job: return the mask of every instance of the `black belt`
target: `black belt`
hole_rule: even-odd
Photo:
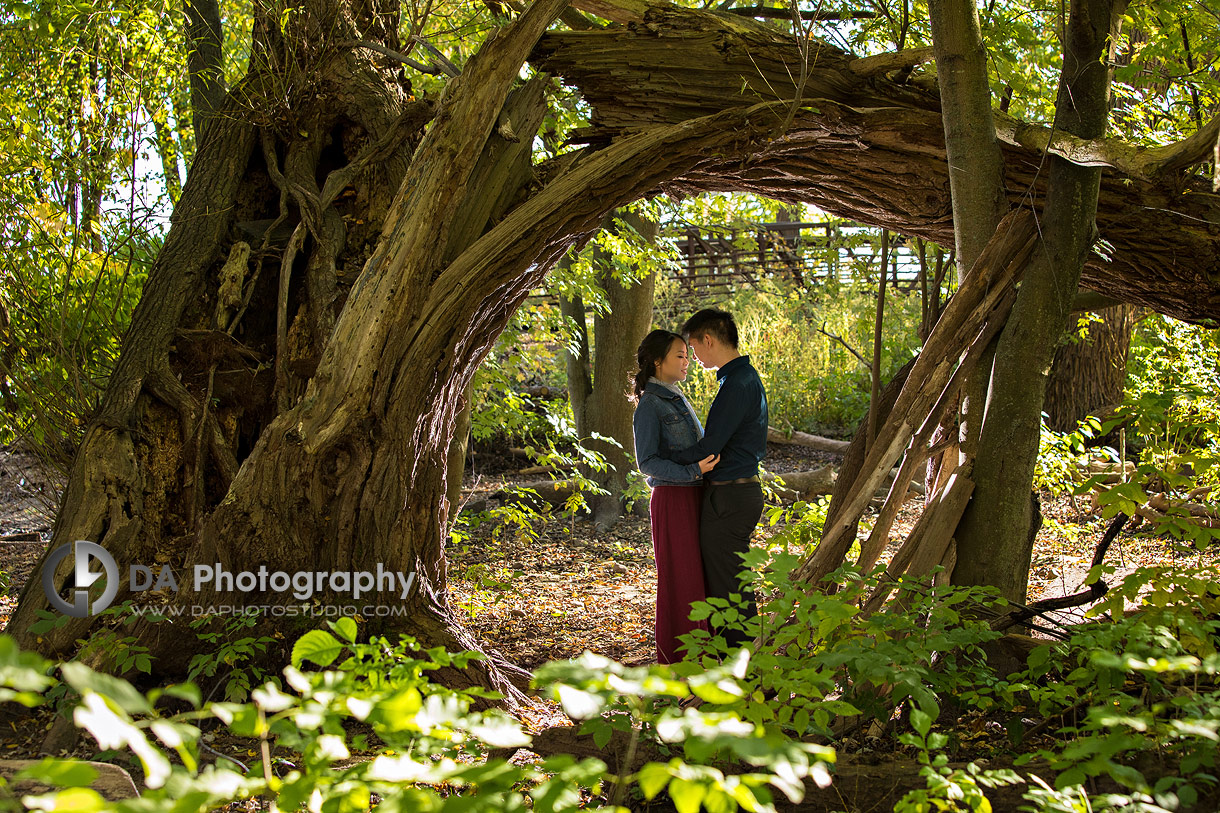
[[[708,485],[714,486],[756,483],[760,482],[760,477],[756,475],[748,478],[740,478],[728,481],[708,481]]]

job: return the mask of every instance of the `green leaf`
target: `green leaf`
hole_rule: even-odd
[[[342,639],[348,643],[355,643],[358,633],[358,628],[354,619],[348,616],[344,616],[328,624],[332,630]]]
[[[930,729],[932,721],[931,716],[922,710],[916,707],[912,707],[910,711],[909,718],[912,727],[922,736],[926,738]]]
[[[709,703],[719,705],[726,705],[734,702],[744,696],[744,692],[735,682],[725,679],[707,678],[700,676],[691,679],[690,684],[691,691],[699,698]]]
[[[76,660],[61,665],[61,673],[68,684],[79,693],[83,695],[90,691],[107,698],[128,714],[147,714],[152,712],[152,708],[145,697],[127,681],[113,676],[97,672]]]
[[[322,667],[331,666],[345,647],[331,634],[322,630],[311,630],[303,635],[294,645],[291,658],[291,662],[294,667],[299,667],[304,661],[309,660]]]
[[[644,765],[638,773],[636,778],[640,788],[646,800],[653,800],[666,786],[670,780],[671,774],[669,766],[661,763],[651,762]]]
[[[192,683],[186,683],[184,684],[176,684],[165,687],[163,691],[166,695],[180,699],[185,701],[195,708],[198,708],[202,702],[202,696],[200,688]]]
[[[52,794],[25,797],[23,801],[28,808],[36,810],[54,811],[56,813],[92,813],[105,809],[107,802],[98,792],[90,788],[74,787]]]
[[[491,747],[497,748],[524,747],[532,743],[531,737],[524,732],[516,721],[504,715],[495,715],[487,718],[483,721],[469,727],[469,732]]]
[[[689,780],[675,777],[669,784],[669,794],[674,803],[678,813],[698,813],[701,804],[707,793],[707,789],[703,784]]]
[[[588,719],[599,713],[605,702],[603,698],[597,695],[568,685],[561,684],[556,687],[558,698],[565,712],[574,719]]]

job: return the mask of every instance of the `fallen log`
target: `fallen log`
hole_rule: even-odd
[[[828,465],[818,469],[804,472],[789,472],[767,475],[767,481],[776,484],[776,490],[782,498],[794,500],[807,500],[832,493],[837,482],[838,468]],[[881,487],[875,492],[874,499],[885,499],[898,472],[894,469],[884,480]],[[924,494],[924,485],[912,479],[908,486],[907,493]],[[778,485],[778,481],[782,481],[782,485]]]
[[[841,455],[845,453],[850,445],[850,441],[837,440],[794,430],[787,432],[769,426],[767,440],[771,442],[797,445],[817,450]]]
[[[1171,518],[1190,521],[1201,527],[1220,530],[1220,510],[1216,506],[1193,502],[1188,498],[1182,501],[1172,500],[1164,494],[1157,493],[1152,495],[1146,503],[1136,506],[1134,516],[1151,523],[1159,523]],[[1099,514],[1102,510],[1098,491],[1090,493],[1090,505],[1093,512]],[[1192,494],[1198,493],[1201,489],[1196,489]]]
[[[846,810],[892,810],[909,791],[925,789],[928,785],[918,761],[898,754],[838,754],[833,765],[829,765],[831,784],[823,789],[808,777],[804,782],[804,797],[800,803],[789,802],[782,794],[776,793],[776,810],[806,813],[828,813]],[[552,727],[535,735],[529,750],[542,756],[568,754],[581,758],[596,758],[604,761],[611,772],[621,775],[635,772],[648,762],[668,762],[672,755],[668,749],[662,751],[658,744],[640,736],[632,749],[630,732],[615,730],[604,747],[596,745],[591,734],[580,734],[577,727]],[[1030,787],[1024,783],[987,789],[986,794],[994,810],[1016,810],[1024,802],[1023,795]],[[1015,768],[1011,761],[990,760],[981,762],[986,768],[1013,768],[1023,777],[1035,775],[1053,784],[1055,773],[1047,763],[1039,761]],[[759,768],[743,764],[717,763],[715,767],[727,773],[753,773]],[[501,749],[490,756],[506,758],[513,749]],[[967,763],[951,762],[946,767],[965,769]],[[1104,782],[1106,789],[1117,789],[1110,779]],[[623,764],[627,753],[634,753],[630,764]]]

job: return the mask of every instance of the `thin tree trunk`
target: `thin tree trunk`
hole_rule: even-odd
[[[965,278],[1008,208],[1004,185],[1004,164],[992,117],[991,95],[986,66],[987,57],[975,4],[966,0],[931,0],[929,8],[942,110],[958,266]]]
[[[560,295],[560,312],[568,323],[568,329],[572,332],[563,350],[567,373],[569,401],[573,414],[576,433],[581,437],[587,436],[586,408],[589,396],[593,389],[590,350],[586,308],[580,295],[575,293],[571,299]]]
[[[593,387],[586,404],[584,435],[595,433],[614,439],[618,444],[595,440],[589,446],[605,455],[609,468],[595,479],[609,494],[595,496],[592,500],[594,519],[599,528],[606,529],[623,516],[624,496],[633,462],[633,407],[627,396],[636,362],[636,348],[651,324],[656,275],[648,271],[638,282],[626,286],[612,277],[608,257],[605,261],[600,281],[606,291],[609,311],[594,317]],[[657,226],[625,210],[617,213],[647,240],[655,239]]]
[[[469,447],[474,389],[472,380],[463,393],[461,407],[457,415],[454,432],[447,457],[446,472],[446,497],[448,505],[447,515],[451,520],[455,518],[461,507],[461,494],[467,456]]]
[[[875,317],[873,349],[871,364],[871,386],[868,416],[868,430],[867,441],[870,446],[876,436],[879,410],[881,386],[881,359],[885,294],[890,243],[888,230],[882,230],[881,263],[881,272],[878,284],[878,292]]]
[[[185,0],[187,56],[188,71],[190,83],[193,127],[197,144],[203,139],[205,127],[221,108],[226,93],[222,49],[223,38],[221,17],[218,0]]]
[[[975,4],[966,0],[932,0],[929,9],[941,99],[958,266],[963,280],[967,278],[974,263],[1008,208],[1004,185],[1004,164],[992,117],[991,95],[986,65],[987,57]],[[991,357],[988,351],[966,386],[959,406],[958,437],[962,458],[970,456],[977,440]],[[929,462],[930,470],[938,465],[937,459]]]
[[[1096,236],[1095,219],[1101,171],[1097,168],[1080,166],[1051,155],[1047,202],[1040,220],[1042,243],[1027,269],[1010,320],[999,341],[975,469],[976,491],[958,530],[958,559],[953,581],[959,584],[994,584],[1010,600],[1025,601],[1032,544],[1030,492],[1038,445],[1040,418],[1048,369],[1054,347],[1066,324],[1084,261]],[[1074,0],[1070,6],[1055,126],[1081,138],[1098,138],[1104,133],[1108,112],[1108,73],[1103,59],[1114,19],[1125,7],[1125,0]]]

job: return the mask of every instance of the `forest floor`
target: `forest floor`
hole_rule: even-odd
[[[454,603],[468,625],[511,660],[531,669],[551,659],[572,658],[587,650],[634,666],[655,662],[653,627],[656,574],[648,519],[630,515],[609,531],[599,532],[590,522],[555,519],[538,528],[532,538],[513,528],[486,524],[470,530],[470,538],[449,548],[449,577]],[[1095,548],[1108,523],[1089,509],[1088,498],[1042,498],[1044,522],[1033,552],[1029,593],[1031,601],[1071,594],[1083,589]],[[1168,541],[1124,531],[1115,541],[1104,560],[1116,568],[1108,582],[1113,586],[1139,567],[1187,563]],[[793,445],[770,443],[765,466],[774,473],[810,470],[839,460],[836,456]],[[492,453],[469,481],[468,496],[489,495],[515,482],[537,478],[515,474],[512,460]],[[908,533],[924,507],[922,498],[914,497],[905,504],[891,532],[891,545],[881,558],[885,562]],[[1192,562],[1220,563],[1220,550],[1190,555]],[[763,522],[756,532],[756,542],[780,530]],[[1065,624],[1081,617],[1086,607],[1060,613]],[[864,519],[867,528],[876,514],[875,508]]]
[[[550,660],[574,657],[587,650],[633,666],[654,662],[653,616],[656,576],[648,519],[630,516],[608,531],[599,533],[589,521],[553,518],[524,535],[519,529],[487,523],[466,529],[466,539],[451,544],[448,551],[451,600],[459,616],[486,645],[528,669]],[[0,458],[0,629],[5,628],[20,591],[48,541],[57,479],[41,470],[30,455],[4,450]],[[1030,591],[1032,600],[1080,591],[1105,522],[1088,511],[1086,501],[1043,499],[1044,524],[1034,551]],[[485,498],[515,482],[537,478],[518,474],[523,463],[503,450],[485,450],[475,456],[465,497],[473,501]],[[1178,562],[1166,541],[1126,533],[1117,539],[1106,559],[1118,568],[1111,584],[1138,567]],[[0,741],[0,758],[35,757],[51,721],[41,717],[14,723],[0,718]],[[771,444],[766,464],[775,473],[813,469],[835,460],[832,456],[796,446]],[[522,711],[523,721],[531,731],[570,723],[554,703],[536,701]],[[907,504],[894,527],[895,542],[909,531],[923,505],[917,498]],[[238,758],[247,758],[248,743],[234,740],[222,746]],[[79,741],[71,753],[89,757],[87,745]],[[763,523],[757,533],[757,540],[777,531]],[[1220,558],[1214,550],[1201,555],[1214,566]]]

